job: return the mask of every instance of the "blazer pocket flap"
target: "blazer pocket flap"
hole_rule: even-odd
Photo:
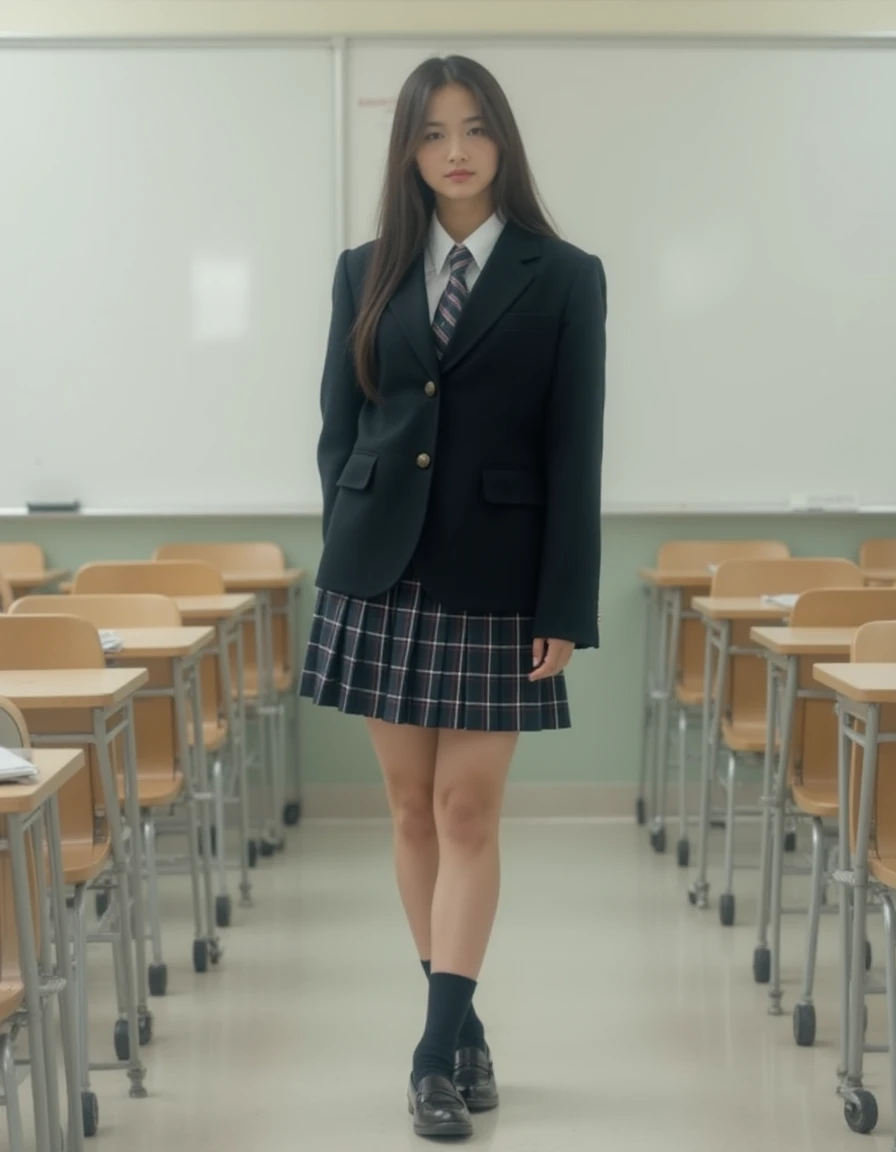
[[[377,455],[361,452],[354,452],[349,458],[344,467],[337,482],[337,486],[357,490],[364,490],[370,485],[374,472],[377,459]]]
[[[544,482],[536,472],[520,469],[488,469],[483,472],[483,491],[486,501],[492,503],[542,506],[546,503]]]

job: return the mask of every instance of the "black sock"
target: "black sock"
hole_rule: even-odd
[[[455,1053],[462,1024],[469,1008],[476,985],[475,981],[463,976],[451,973],[437,972],[430,973],[427,1015],[423,1036],[414,1053],[413,1062],[413,1078],[416,1086],[427,1075],[440,1075],[449,1079],[453,1077]]]
[[[475,1010],[474,1006],[471,1002],[459,1034],[458,1043],[458,1048],[474,1047],[485,1051],[485,1038],[484,1027]],[[431,960],[421,960],[421,965],[428,980],[431,972]]]

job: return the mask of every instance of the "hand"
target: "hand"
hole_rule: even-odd
[[[557,639],[536,638],[533,643],[533,661],[534,669],[528,678],[532,682],[550,678],[560,673],[568,664],[575,649],[574,642]]]

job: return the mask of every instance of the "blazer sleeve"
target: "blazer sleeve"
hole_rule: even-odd
[[[571,640],[580,648],[599,646],[598,611],[601,547],[600,516],[606,345],[606,279],[600,259],[588,256],[571,286],[560,334],[546,422],[546,464],[547,498],[544,543],[534,627],[535,637]]]
[[[348,272],[348,251],[344,251],[337,262],[332,294],[332,313],[320,393],[322,429],[318,444],[317,458],[323,497],[323,534],[325,539],[337,490],[337,481],[356,443],[358,418],[364,399],[354,368],[351,343],[351,331],[355,318],[355,307]]]

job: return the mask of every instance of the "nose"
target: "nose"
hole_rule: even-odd
[[[461,133],[450,137],[449,158],[450,162],[456,165],[466,160],[467,153],[465,136]]]

